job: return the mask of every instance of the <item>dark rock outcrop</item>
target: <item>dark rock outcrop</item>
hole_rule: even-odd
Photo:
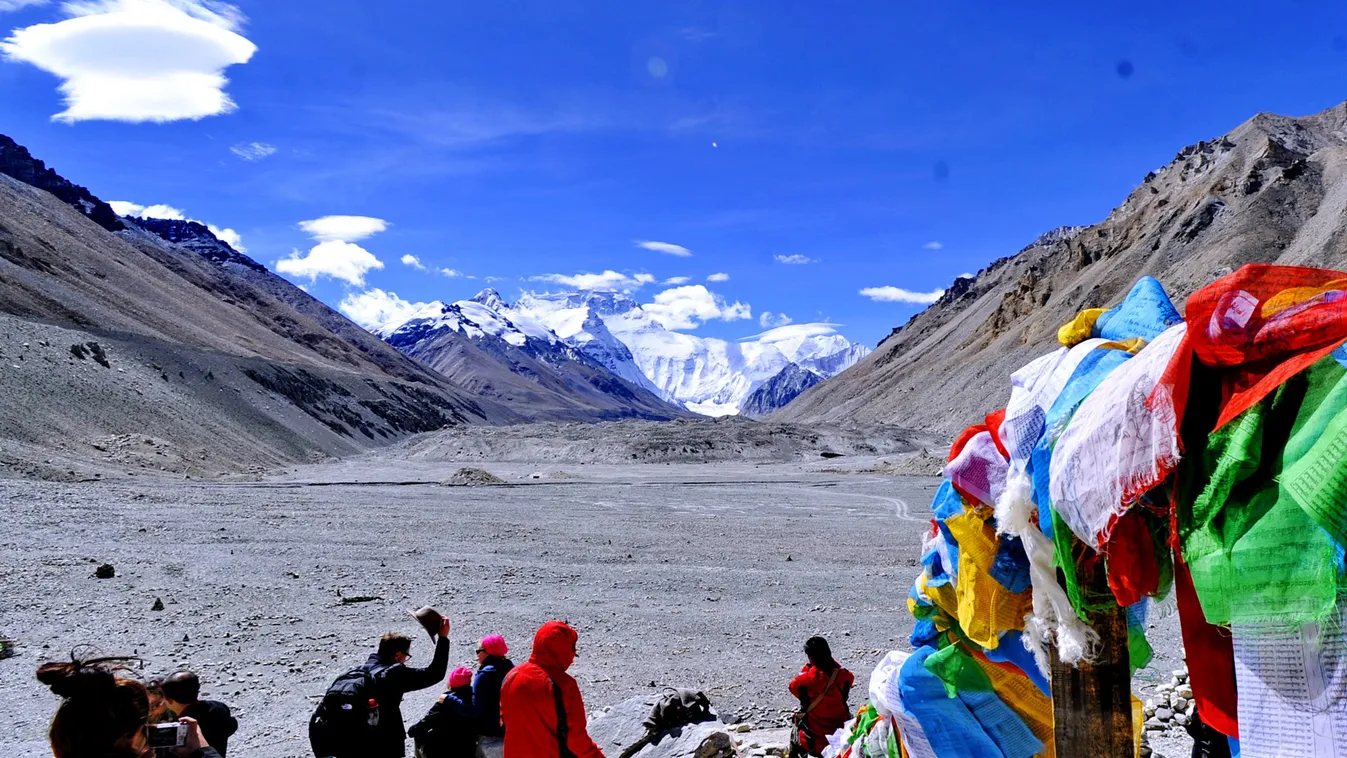
[[[749,396],[740,409],[741,414],[751,418],[762,418],[786,406],[806,390],[824,381],[823,376],[791,362],[780,372],[762,385]]]
[[[47,167],[44,162],[33,157],[29,151],[5,135],[0,135],[0,173],[37,188],[47,191],[109,231],[118,231],[124,228],[123,222],[108,204],[96,197],[85,187],[74,184]]]
[[[123,219],[166,240],[191,250],[216,263],[235,263],[256,271],[267,271],[266,267],[238,251],[215,235],[208,227],[196,221],[135,217]]]

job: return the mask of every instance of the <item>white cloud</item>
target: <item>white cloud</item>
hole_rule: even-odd
[[[277,148],[269,144],[257,142],[242,143],[231,146],[230,150],[236,155],[246,161],[252,162],[260,160],[270,156],[277,152]]]
[[[389,225],[385,220],[366,216],[332,215],[298,223],[298,227],[320,242],[341,241],[348,242],[355,242],[385,231]]]
[[[707,281],[712,282],[725,282],[730,280],[730,277],[727,273],[720,272],[711,274],[707,277]]]
[[[224,242],[238,252],[243,253],[247,253],[247,249],[242,243],[240,234],[231,228],[224,228],[218,227],[212,224],[207,224],[208,229],[219,239]]]
[[[692,257],[692,252],[687,248],[677,244],[655,241],[637,241],[636,245],[644,249],[678,257]]]
[[[598,274],[582,273],[573,275],[551,274],[529,277],[531,281],[551,282],[570,288],[580,290],[611,291],[628,291],[638,289],[647,284],[655,283],[656,279],[653,275],[645,273],[629,275],[610,270]]]
[[[684,285],[690,282],[692,278],[685,276],[675,276],[667,279],[662,282],[663,285],[672,286]]]
[[[127,201],[108,201],[108,205],[120,216],[175,220],[187,220],[183,210],[164,204],[157,204],[146,206]]]
[[[0,45],[0,51],[9,61],[30,63],[65,80],[59,87],[67,109],[53,116],[53,120],[71,123],[88,120],[109,120],[131,122],[165,122],[227,114],[238,107],[224,91],[228,81],[223,73],[228,66],[246,63],[258,48],[237,32],[245,19],[235,6],[213,0],[88,0],[61,4],[69,19],[14,30]]]
[[[754,336],[743,338],[740,342],[749,341],[768,343],[791,341],[836,334],[838,325],[829,323],[806,323],[808,324],[788,325],[775,328]]]
[[[375,288],[358,294],[349,293],[339,302],[338,309],[356,323],[368,330],[384,324],[408,319],[418,311],[426,307],[428,303],[410,302],[401,298],[394,293]]]
[[[643,305],[642,309],[654,320],[672,330],[688,330],[696,328],[706,321],[714,319],[729,321],[749,319],[752,315],[750,306],[740,302],[730,303],[720,296],[711,292],[704,285],[692,285],[669,289],[656,294],[652,303]]]
[[[930,304],[935,302],[943,295],[944,291],[939,289],[928,292],[916,292],[892,286],[862,288],[860,292],[861,295],[877,302],[896,302],[916,304]]]
[[[447,278],[460,278],[465,276],[463,273],[451,268],[440,268],[436,271]]]
[[[780,327],[789,325],[793,323],[793,319],[784,313],[773,313],[769,311],[764,311],[759,318],[759,325],[764,328]]]
[[[792,254],[790,255],[778,255],[774,256],[776,262],[791,265],[802,265],[816,262],[817,261],[804,255],[798,254]]]
[[[400,259],[402,264],[423,271],[427,269],[416,256],[409,254],[405,254]]]
[[[943,244],[938,241],[931,241],[924,244],[923,248],[927,250],[937,251],[943,249]]]
[[[344,281],[354,286],[364,286],[364,274],[370,270],[384,268],[384,264],[368,251],[356,244],[340,240],[327,240],[319,243],[303,256],[295,249],[288,258],[277,261],[275,268],[277,272],[308,278],[312,281],[320,277],[328,277]]]
[[[972,273],[965,272],[956,277],[956,279],[975,279],[976,275]]]

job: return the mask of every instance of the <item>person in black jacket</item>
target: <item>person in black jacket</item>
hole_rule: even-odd
[[[402,634],[388,633],[381,638],[378,650],[370,656],[365,665],[374,676],[380,715],[376,743],[369,758],[403,758],[406,754],[406,735],[401,709],[402,696],[406,693],[431,687],[446,676],[450,649],[449,636],[450,624],[447,618],[441,618],[434,655],[430,665],[424,668],[415,668],[405,665],[410,658],[411,639]]]
[[[36,678],[62,699],[52,720],[48,734],[53,758],[156,758],[154,750],[147,744],[146,733],[155,699],[148,688],[138,680],[121,675],[131,658],[82,659],[72,655],[70,662],[51,662],[42,664],[36,671]],[[166,749],[167,754],[183,758],[221,758],[203,737],[199,725],[193,718],[186,717],[179,720],[188,727],[182,746]]]
[[[485,758],[499,758],[503,753],[504,730],[500,715],[500,690],[505,677],[515,666],[507,657],[508,648],[503,637],[499,635],[491,635],[482,639],[476,651],[480,667],[472,682],[472,692],[473,702],[479,714],[479,732],[481,736],[479,755]]]
[[[200,681],[194,672],[183,670],[170,675],[161,683],[160,688],[166,705],[181,718],[191,718],[199,724],[203,737],[222,757],[227,755],[228,740],[237,730],[239,722],[232,716],[228,706],[217,701],[199,699]]]
[[[422,720],[409,729],[408,733],[415,741],[417,758],[474,758],[477,752],[479,714],[474,705],[472,688],[473,672],[461,666],[451,673],[447,684],[449,688]]]

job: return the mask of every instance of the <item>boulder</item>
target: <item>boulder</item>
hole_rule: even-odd
[[[658,735],[632,755],[636,758],[731,758],[736,755],[731,728],[716,719],[673,729]],[[589,734],[609,758],[618,758],[630,747],[642,741],[647,735],[643,722],[664,693],[658,692],[630,698],[612,707],[589,723]]]

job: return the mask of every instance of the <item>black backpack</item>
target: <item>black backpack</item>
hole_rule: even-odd
[[[348,671],[337,678],[328,689],[310,720],[309,731],[312,750],[316,758],[328,758],[332,756],[368,756],[375,745],[379,725],[378,680],[386,668],[363,666]]]

